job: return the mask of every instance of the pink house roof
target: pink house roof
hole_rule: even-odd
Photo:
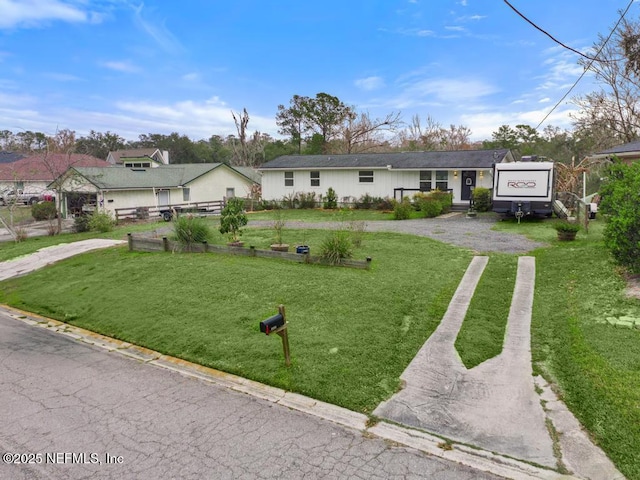
[[[39,154],[29,156],[14,162],[5,164],[0,164],[0,181],[45,181],[52,182],[66,171],[70,167],[107,167],[111,165],[105,161],[92,156],[81,154]]]

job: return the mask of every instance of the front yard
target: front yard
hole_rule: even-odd
[[[208,254],[133,254],[122,248],[82,255],[2,285],[0,301],[186,359],[367,413],[398,389],[400,373],[437,326],[471,258],[471,252],[421,237],[386,233],[367,233],[355,258],[373,257],[371,271],[298,264],[270,259]],[[623,297],[624,285],[601,242],[601,222],[594,222],[589,236],[580,233],[577,242],[558,243],[548,222],[498,222],[495,228],[522,233],[551,244],[535,252],[537,274],[532,329],[533,370],[555,380],[563,399],[628,479],[640,478],[640,301]],[[482,278],[455,346],[469,368],[500,352],[515,273],[516,255],[494,254]],[[258,322],[274,314],[279,303],[286,305],[293,365],[285,369],[279,337],[261,335]],[[327,232],[310,230],[285,232],[285,241],[293,244],[304,242],[316,251]],[[55,241],[55,237],[45,237],[14,246],[3,245],[0,256],[10,257]],[[243,239],[262,248],[272,240],[272,229],[248,229]],[[124,229],[109,235],[124,237]],[[68,235],[65,241],[87,237]],[[155,224],[146,229],[162,228],[166,224]],[[639,319],[629,328],[627,319]]]

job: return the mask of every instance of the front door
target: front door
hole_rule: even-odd
[[[165,206],[169,205],[169,190],[162,190],[158,191],[158,206]]]
[[[464,201],[468,201],[471,199],[472,191],[476,184],[476,171],[462,171],[462,178],[461,199]]]

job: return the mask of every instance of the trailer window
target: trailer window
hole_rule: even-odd
[[[318,171],[311,171],[310,174],[310,186],[313,187],[320,187],[320,172]]]

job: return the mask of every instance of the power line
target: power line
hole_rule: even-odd
[[[535,128],[537,131],[540,127],[555,110],[566,98],[573,90],[586,74],[589,69],[594,62],[598,61],[597,58],[613,35],[616,30],[633,4],[635,0],[631,0],[628,5],[607,37],[598,50],[593,58],[586,57],[584,58],[589,58],[589,63],[584,68],[582,73],[574,83],[562,97],[537,125]],[[506,0],[503,0],[508,4],[510,3]]]
[[[565,44],[558,40],[545,30],[541,28],[519,11],[507,0],[503,0],[512,10],[527,22],[535,28],[547,36],[556,43],[569,50],[583,57],[588,60],[593,61],[596,59],[591,57]]]

